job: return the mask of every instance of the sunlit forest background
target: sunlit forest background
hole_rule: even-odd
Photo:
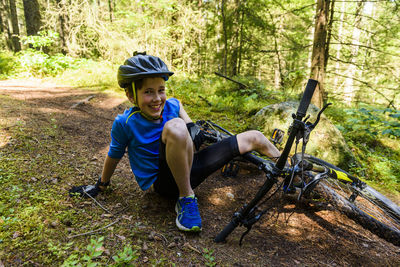
[[[261,81],[266,88],[287,92],[300,90],[308,77],[313,76],[323,79],[323,100],[337,100],[349,105],[362,103],[375,104],[394,109],[399,106],[399,81],[400,13],[398,1],[323,1],[301,0],[296,1],[238,0],[203,0],[189,1],[169,0],[149,1],[81,0],[33,0],[29,1],[1,0],[1,75],[10,75],[12,71],[32,75],[55,75],[68,68],[75,67],[81,63],[80,59],[99,60],[119,65],[134,51],[143,51],[161,57],[174,71],[182,74],[202,76],[218,71],[229,76],[251,77]],[[319,64],[319,74],[312,73],[312,68]],[[8,56],[14,59],[12,63],[4,59]],[[319,56],[318,63],[311,62]]]

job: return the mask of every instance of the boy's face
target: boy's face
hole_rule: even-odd
[[[165,80],[160,77],[153,77],[149,78],[143,78],[143,84],[141,88],[137,90],[137,105],[141,110],[142,112],[151,117],[155,118],[159,118],[164,107],[166,99],[166,95]],[[128,95],[128,97],[131,101],[134,99],[130,99]]]

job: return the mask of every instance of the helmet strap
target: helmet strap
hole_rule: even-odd
[[[140,114],[146,119],[152,121],[160,120],[161,119],[162,121],[162,117],[163,109],[159,117],[152,117],[146,114],[140,110]]]

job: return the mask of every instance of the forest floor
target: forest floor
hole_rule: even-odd
[[[93,90],[58,86],[34,81],[0,81],[0,183],[1,187],[0,206],[0,266],[58,266],[64,263],[82,263],[93,261],[105,266],[115,263],[113,257],[125,247],[133,247],[136,265],[224,266],[400,266],[400,249],[364,229],[329,205],[321,203],[300,203],[289,197],[282,197],[280,192],[269,203],[273,208],[257,223],[239,246],[240,237],[246,229],[240,226],[228,237],[226,243],[216,244],[212,240],[227,223],[235,211],[251,198],[264,181],[264,175],[252,166],[242,163],[239,175],[235,178],[225,178],[217,171],[195,190],[203,222],[203,231],[199,234],[188,234],[178,231],[175,225],[174,201],[165,199],[154,193],[141,191],[135,182],[126,157],[122,159],[112,180],[111,190],[98,196],[97,200],[106,210],[90,199],[70,198],[67,190],[74,185],[94,183],[100,173],[110,140],[110,130],[115,116],[129,106],[123,98]],[[87,247],[91,240],[101,244],[98,255],[89,260],[83,257],[89,251]],[[102,228],[96,232],[89,232]]]

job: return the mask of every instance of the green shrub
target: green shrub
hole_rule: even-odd
[[[16,59],[11,52],[5,51],[0,51],[0,79],[4,79],[13,74],[16,72],[19,66],[19,62]]]
[[[346,122],[342,126],[342,130],[346,132],[362,132],[368,135],[376,137],[379,136],[400,137],[400,111],[395,110],[387,108],[383,109],[366,107],[364,107],[357,109],[349,109],[345,110],[347,117]]]
[[[29,45],[34,48],[37,49],[43,50],[43,49],[51,46],[56,42],[60,35],[56,32],[50,30],[48,31],[42,31],[38,32],[38,35],[35,35],[25,36],[21,38],[21,42],[25,45]]]
[[[38,77],[51,76],[55,76],[61,73],[67,69],[75,69],[79,67],[83,59],[76,59],[66,55],[58,54],[51,56],[43,52],[32,49],[28,49],[17,53],[16,55],[21,67],[24,76],[33,76]]]

